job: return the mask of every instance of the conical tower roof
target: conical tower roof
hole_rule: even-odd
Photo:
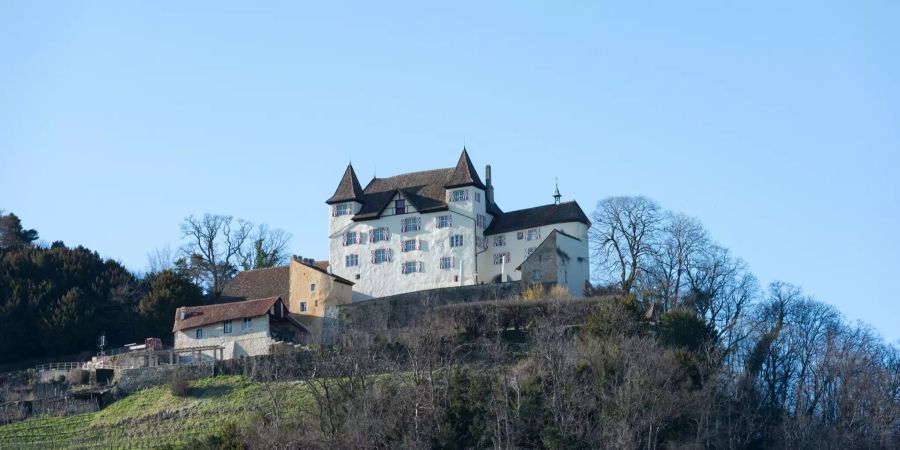
[[[485,186],[480,179],[477,172],[474,167],[471,160],[468,155],[467,150],[464,148],[457,165],[452,175],[445,186],[445,188],[452,188],[472,185],[486,191]]]
[[[352,164],[348,164],[347,168],[335,192],[325,203],[330,204],[351,201],[356,201],[362,203],[363,194],[363,190],[353,169]]]

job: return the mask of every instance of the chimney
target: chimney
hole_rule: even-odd
[[[487,164],[485,169],[486,183],[486,194],[485,192],[486,200],[486,204],[494,204],[494,199],[492,181],[491,166]]]

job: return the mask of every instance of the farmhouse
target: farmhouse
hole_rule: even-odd
[[[246,271],[240,273],[225,286],[220,301],[230,302],[269,297],[280,297],[287,300],[285,304],[288,312],[309,330],[311,343],[317,343],[321,332],[322,324],[326,308],[351,302],[353,282],[329,272],[328,262],[318,262],[293,255],[288,265],[284,266]]]
[[[310,333],[301,323],[291,316],[280,297],[267,298],[195,307],[182,307],[177,310],[173,329],[176,354],[183,360],[231,359],[243,356],[252,356],[268,354],[272,345],[278,342],[301,344],[309,341]]]
[[[386,178],[373,178],[363,189],[352,166],[348,165],[334,193],[326,202],[330,208],[329,233],[329,265],[333,273],[354,282],[353,301],[428,289],[510,281],[553,282],[562,285],[575,295],[580,295],[588,278],[589,268],[587,239],[590,222],[576,201],[562,202],[557,188],[554,204],[503,213],[495,201],[490,165],[486,167],[484,184],[464,148],[455,167],[402,174]],[[543,250],[533,262],[535,252],[543,246]]]

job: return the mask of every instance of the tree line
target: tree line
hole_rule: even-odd
[[[900,354],[868,328],[844,321],[832,307],[805,296],[797,287],[775,282],[738,322],[742,337],[733,346],[721,341],[718,326],[687,309],[675,308],[652,319],[634,297],[618,294],[585,299],[544,298],[539,300],[491,301],[444,306],[428,311],[411,327],[383,335],[369,329],[348,329],[339,345],[321,350],[233,361],[240,372],[263,384],[253,418],[229,425],[222,434],[194,443],[199,448],[306,448],[544,448],[548,449],[655,448],[895,448],[900,432]],[[300,383],[308,401],[286,401]]]
[[[207,214],[200,218],[188,217],[181,225],[183,246],[176,252],[158,250],[149,256],[148,271],[140,273],[130,271],[117,261],[103,258],[96,252],[81,246],[71,247],[60,241],[42,245],[37,230],[24,228],[18,215],[0,211],[0,364],[21,360],[67,355],[82,359],[97,351],[97,338],[104,333],[110,346],[142,341],[146,337],[159,337],[171,345],[173,321],[177,307],[198,305],[215,300],[222,288],[239,270],[274,266],[285,263],[288,237],[283,231],[226,216]]]

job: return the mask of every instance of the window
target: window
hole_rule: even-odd
[[[391,260],[392,252],[388,249],[379,249],[372,252],[372,262],[375,264],[379,264],[385,262],[390,262]]]
[[[477,191],[473,191],[473,198],[475,202],[481,202],[481,192]]]
[[[452,223],[450,215],[442,215],[435,218],[436,222],[436,228],[443,228],[450,227]]]
[[[316,285],[315,283],[311,283],[310,286],[310,292],[315,292],[316,290]]]
[[[355,274],[355,279],[358,280],[360,279],[360,274]]]
[[[348,232],[344,234],[343,243],[344,246],[353,245],[358,244],[360,240],[360,236],[358,232]]]
[[[486,228],[487,224],[487,217],[481,214],[477,214],[476,217],[476,223],[477,227],[482,229]]]
[[[198,339],[202,339],[203,337],[203,330],[201,329],[197,329],[195,332],[195,338]]]
[[[526,240],[530,241],[533,240],[537,240],[541,238],[540,228],[535,228],[527,230],[527,236]]]
[[[242,324],[241,329],[244,330],[248,330],[252,328],[252,320],[249,318],[244,318]]]
[[[422,272],[422,263],[417,261],[411,261],[409,262],[404,262],[402,269],[402,274],[409,274],[418,272]]]
[[[417,231],[421,229],[421,217],[413,217],[411,218],[407,218],[402,220],[401,227],[401,232]]]
[[[476,236],[475,241],[476,249],[480,248],[483,249],[487,249],[487,240],[484,238],[480,236]]]
[[[405,200],[403,199],[399,199],[395,201],[395,214],[405,214],[406,212],[405,204]]]
[[[345,256],[345,266],[348,267],[355,267],[359,265],[359,261],[358,254],[351,254]]]
[[[538,270],[534,270],[532,274],[532,277],[533,281],[540,281],[541,279],[541,272]]]
[[[533,247],[525,249],[525,258],[527,258],[534,253],[535,249],[535,247]]]
[[[348,215],[352,214],[352,209],[351,205],[346,203],[342,203],[334,206],[333,211],[333,216],[339,216]]]
[[[419,241],[415,239],[406,240],[402,241],[401,248],[402,252],[408,252],[418,250],[420,250]]]
[[[522,240],[524,236],[524,233],[522,231],[518,231],[520,232],[517,232],[517,240]]]
[[[302,312],[306,312],[307,310],[307,302],[303,301],[305,302],[300,302],[300,311]]]
[[[493,246],[498,247],[504,246],[506,245],[505,236],[503,235],[498,235],[493,238]]]
[[[450,247],[462,247],[463,245],[463,235],[454,235],[450,237]]]
[[[444,270],[448,270],[453,268],[455,262],[453,257],[441,257],[440,262],[440,268]]]
[[[468,200],[468,189],[462,189],[460,190],[451,191],[450,196],[450,202],[463,202]]]
[[[504,263],[509,263],[510,259],[509,252],[505,252],[501,253],[498,253],[494,254],[494,264],[496,265],[500,265]]]
[[[376,242],[385,241],[389,239],[390,235],[388,228],[383,227],[381,228],[377,228],[373,229],[371,234],[372,236],[372,243]]]
[[[224,323],[224,332],[225,334],[229,334],[232,333],[232,321],[230,320],[226,320]]]

